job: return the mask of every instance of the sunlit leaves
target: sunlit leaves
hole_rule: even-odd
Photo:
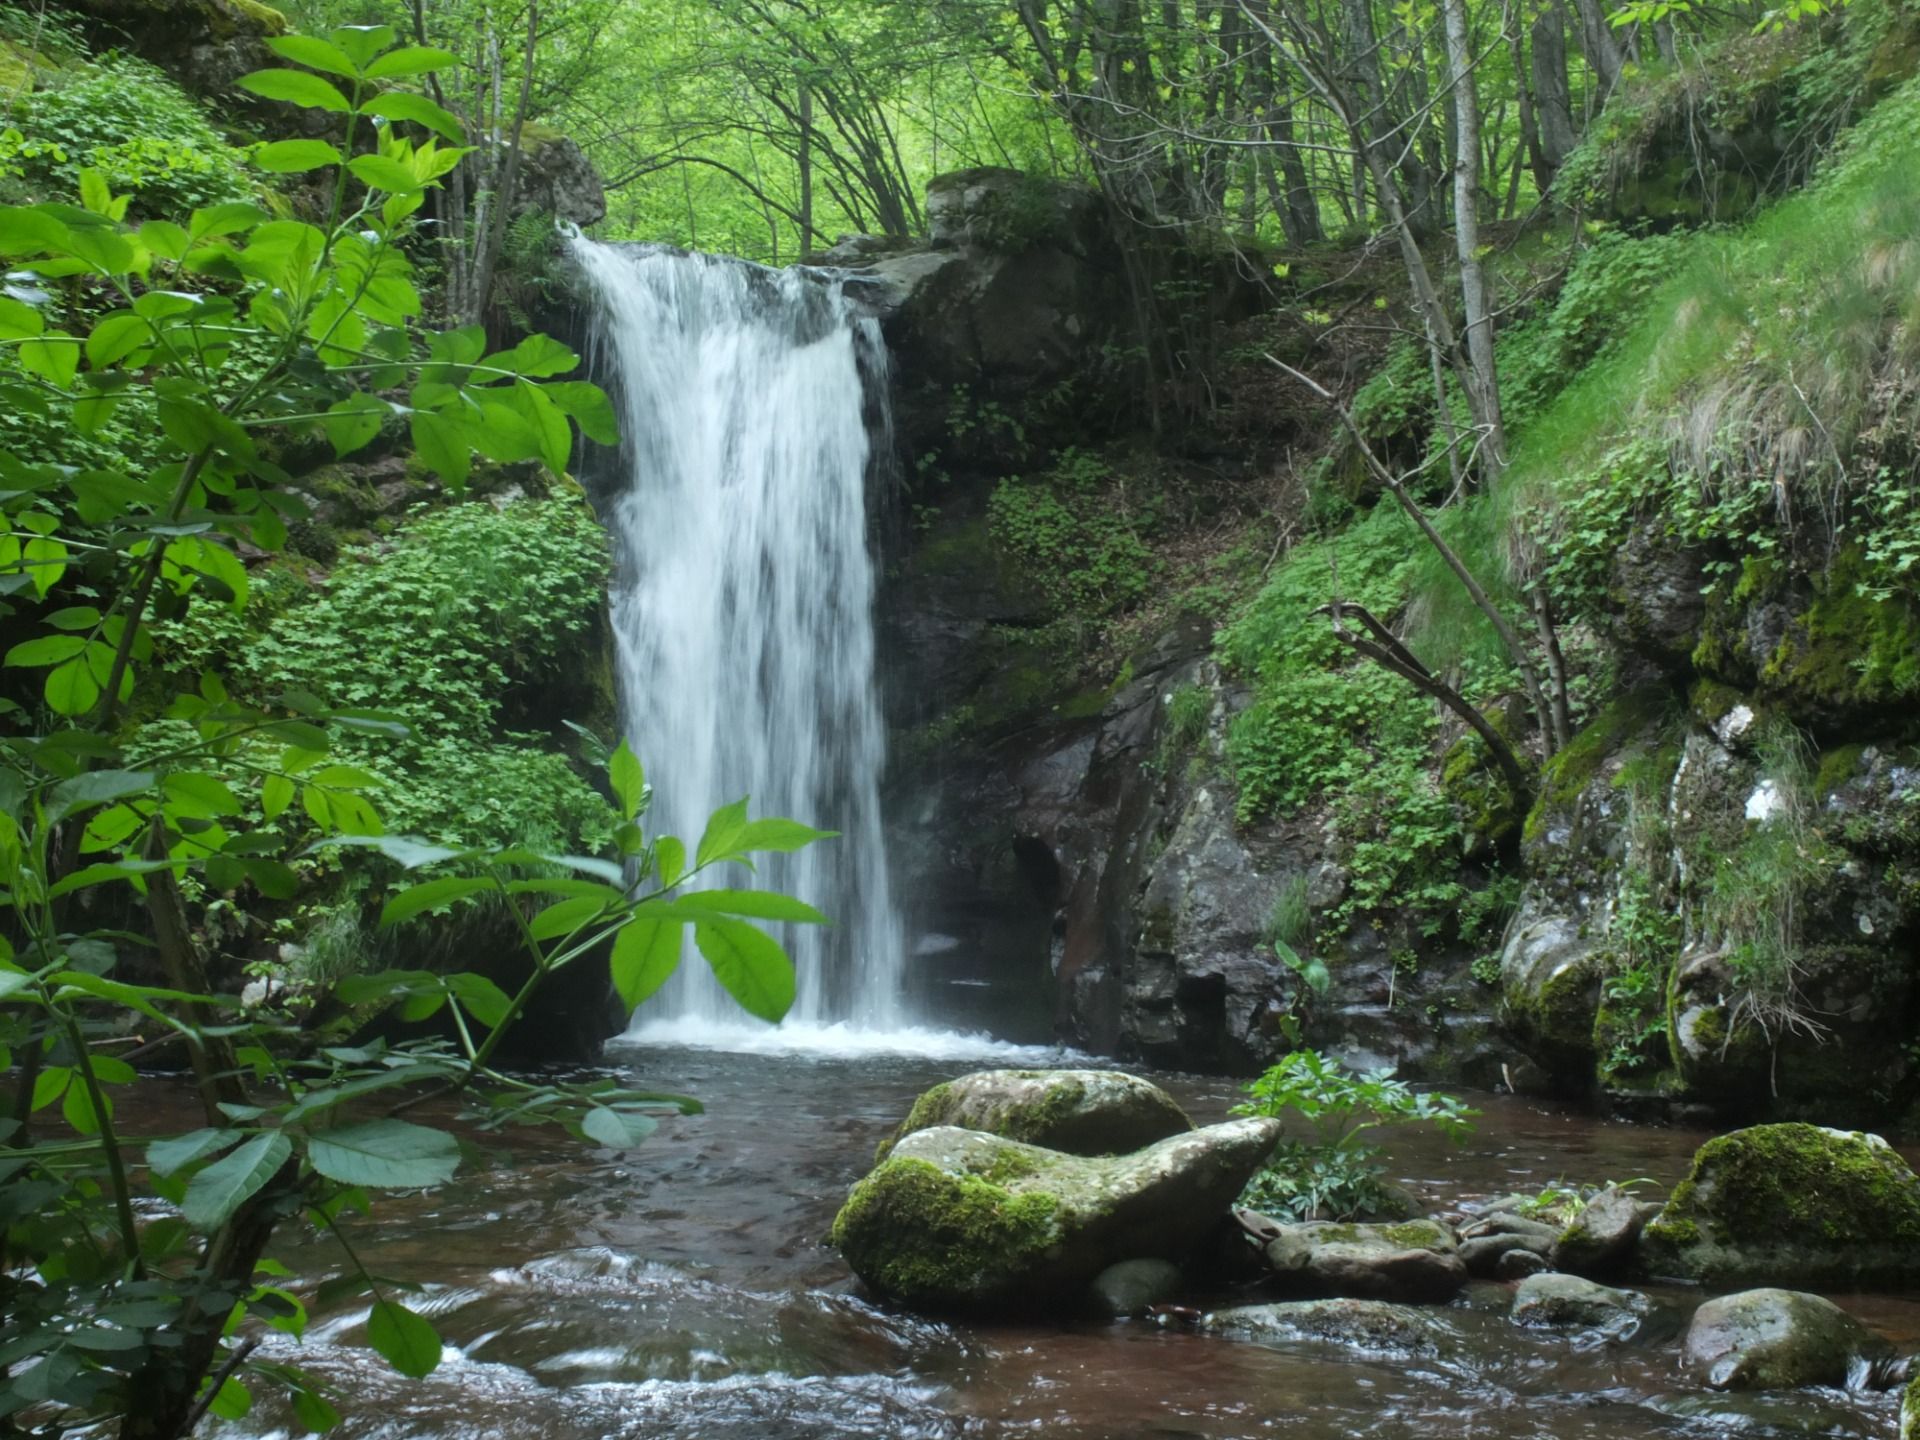
[[[351,108],[347,99],[335,86],[318,76],[285,69],[274,69],[255,72],[242,76],[237,83],[239,87],[267,99],[344,114]]]
[[[718,919],[697,922],[694,927],[695,944],[724,988],[749,1014],[774,1023],[784,1018],[795,997],[794,965],[776,940],[750,923]]]

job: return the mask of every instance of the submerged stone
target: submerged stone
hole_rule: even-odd
[[[1428,1313],[1412,1306],[1367,1299],[1335,1298],[1234,1307],[1210,1313],[1203,1319],[1204,1328],[1258,1343],[1293,1341],[1322,1341],[1365,1352],[1435,1355],[1448,1335]]]
[[[1429,1219],[1393,1224],[1352,1224],[1319,1222],[1279,1226],[1263,1249],[1276,1285],[1310,1294],[1383,1300],[1440,1302],[1451,1298],[1467,1283],[1468,1269],[1457,1254],[1457,1241],[1449,1228]]]
[[[1768,1287],[1720,1297],[1704,1303],[1695,1314],[1684,1341],[1685,1363],[1715,1390],[1779,1389],[1815,1385],[1841,1386],[1848,1382],[1853,1367],[1887,1359],[1893,1346],[1830,1301],[1816,1295]]]
[[[1090,1308],[1097,1314],[1117,1318],[1141,1315],[1151,1306],[1168,1302],[1180,1292],[1184,1278],[1180,1265],[1164,1259],[1141,1259],[1118,1262],[1101,1271],[1089,1288]]]
[[[1125,1154],[1193,1128],[1191,1120],[1169,1094],[1149,1082],[1121,1072],[1094,1070],[1008,1070],[979,1071],[933,1087],[919,1097],[903,1124],[876,1157],[882,1160],[905,1135],[940,1126],[955,1126],[1075,1155]]]
[[[1649,1272],[1723,1285],[1766,1280],[1805,1285],[1883,1290],[1902,1287],[1920,1279],[1920,1178],[1881,1137],[1794,1123],[1751,1127],[1711,1140],[1696,1153],[1690,1172],[1642,1235],[1643,1265]]]
[[[929,1308],[1037,1313],[1071,1308],[1101,1271],[1123,1259],[1180,1259],[1207,1241],[1246,1181],[1270,1153],[1280,1134],[1279,1121],[1248,1118],[1179,1135],[1126,1156],[1072,1156],[976,1131],[943,1126],[914,1132],[900,1141],[888,1158],[854,1187],[833,1225],[831,1240],[869,1288],[904,1303]]]
[[[1558,1273],[1544,1273],[1525,1278],[1516,1290],[1510,1316],[1515,1325],[1536,1328],[1602,1329],[1616,1334],[1633,1330],[1650,1309],[1650,1301],[1638,1292],[1610,1288],[1576,1276]]]

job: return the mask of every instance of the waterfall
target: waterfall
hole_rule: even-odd
[[[896,1023],[905,943],[888,881],[878,788],[886,748],[874,677],[873,570],[867,540],[868,407],[885,405],[885,351],[875,321],[857,314],[830,279],[653,247],[611,246],[576,237],[571,244],[593,292],[595,358],[622,410],[622,482],[605,516],[616,545],[612,604],[620,700],[627,736],[654,786],[648,832],[682,836],[691,852],[711,810],[749,794],[753,815],[786,815],[841,834],[792,856],[766,856],[755,879],[733,867],[713,884],[775,888],[815,904],[834,920],[832,927],[785,926],[781,935],[798,968],[793,1022],[884,1028]],[[678,975],[636,1018],[691,1031],[745,1020],[689,944]]]

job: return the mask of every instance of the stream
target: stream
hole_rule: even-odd
[[[1507,1324],[1508,1286],[1477,1284],[1443,1314],[1457,1339],[1436,1358],[1359,1356],[1317,1343],[1271,1348],[1134,1321],[1045,1327],[939,1321],[902,1314],[867,1300],[823,1238],[845,1192],[920,1091],[943,1078],[996,1064],[1072,1063],[1072,1056],[914,1031],[895,1039],[914,1053],[867,1051],[857,1035],[832,1026],[779,1035],[805,1049],[743,1053],[651,1043],[617,1045],[608,1060],[631,1081],[697,1094],[706,1113],[668,1120],[642,1148],[624,1153],[581,1147],[559,1132],[520,1132],[441,1191],[382,1199],[378,1221],[349,1228],[373,1272],[426,1286],[408,1302],[433,1316],[448,1346],[441,1369],[422,1382],[398,1377],[364,1346],[365,1302],[315,1314],[304,1347],[270,1335],[261,1355],[295,1361],[334,1386],[350,1440],[610,1440],[614,1437],[793,1440],[848,1436],[973,1437],[1408,1437],[1439,1440],[1720,1435],[1882,1437],[1895,1433],[1897,1395],[1812,1390],[1743,1397],[1712,1396],[1676,1371],[1677,1341],[1696,1294],[1657,1290],[1658,1314],[1633,1343],[1582,1344]],[[1630,1126],[1506,1096],[1474,1094],[1483,1115],[1465,1146],[1416,1133],[1389,1137],[1390,1176],[1436,1206],[1569,1180],[1648,1178],[1666,1187],[1682,1174],[1701,1133]],[[1835,1297],[1907,1350],[1920,1343],[1920,1298]],[[1152,1074],[1203,1123],[1224,1118],[1238,1091],[1228,1079]],[[288,1231],[273,1249],[306,1291],[340,1267],[337,1250]],[[288,1433],[265,1392],[253,1414],[218,1433],[261,1437]]]

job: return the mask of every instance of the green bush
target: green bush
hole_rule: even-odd
[[[1154,497],[1130,496],[1104,461],[1088,453],[1070,449],[1059,454],[1053,468],[1039,480],[1002,479],[989,501],[989,530],[996,543],[1046,597],[1057,613],[1088,619],[1103,619],[1133,607],[1148,596],[1156,577],[1155,559],[1144,538],[1158,518]]]
[[[132,195],[131,212],[150,217],[185,213],[196,207],[251,198],[257,192],[240,151],[227,144],[196,103],[154,67],[127,57],[110,54],[58,84],[24,94],[14,105],[12,127],[0,131],[0,176],[34,199],[64,197],[76,191],[81,169],[97,169],[115,193]]]

